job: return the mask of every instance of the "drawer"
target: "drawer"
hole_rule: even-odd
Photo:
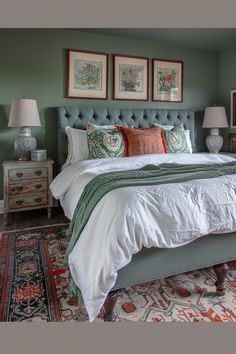
[[[47,181],[32,181],[27,183],[25,182],[24,182],[12,184],[9,185],[9,195],[18,195],[36,193],[46,193],[48,189],[47,185]]]
[[[24,168],[10,169],[9,172],[9,180],[12,181],[17,181],[34,178],[47,178],[48,172],[46,171],[48,171],[47,167],[37,167],[35,168]]]
[[[36,195],[32,195],[26,196],[19,197],[21,196],[15,197],[9,197],[9,209],[22,209],[30,207],[36,207],[42,205],[47,205],[48,199],[48,198],[47,194],[40,194]]]

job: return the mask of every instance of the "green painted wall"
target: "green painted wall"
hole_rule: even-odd
[[[167,43],[106,36],[70,30],[54,29],[0,29],[0,165],[4,160],[14,158],[13,144],[19,130],[15,128],[7,128],[11,99],[23,97],[37,99],[42,128],[32,128],[33,135],[38,139],[38,148],[47,148],[49,157],[56,158],[56,120],[55,107],[62,105],[88,105],[97,106],[132,107],[176,108],[193,109],[200,113],[196,113],[196,122],[198,135],[197,144],[200,150],[204,149],[204,141],[205,131],[201,129],[202,113],[206,106],[216,103],[218,98],[218,75],[219,57],[218,53],[213,51],[195,50],[176,47]],[[124,54],[152,57],[163,59],[182,60],[184,64],[184,103],[137,102],[117,101],[112,101],[112,63],[110,55],[109,70],[109,96],[107,101],[67,99],[66,94],[66,52],[68,48]],[[0,199],[2,199],[2,168],[0,174]],[[151,88],[151,69],[150,71],[150,90]]]
[[[224,50],[220,52],[220,57],[219,80],[219,100],[220,104],[226,107],[227,115],[230,124],[230,90],[236,88],[236,46],[232,46],[231,49]],[[224,149],[228,151],[228,133],[236,133],[236,128],[232,129],[221,129],[221,134],[224,138]]]

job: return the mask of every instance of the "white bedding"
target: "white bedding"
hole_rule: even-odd
[[[177,247],[188,243],[201,236],[211,233],[236,231],[236,175],[230,175],[207,180],[199,180],[176,184],[175,183],[157,186],[127,187],[111,191],[100,200],[91,215],[89,220],[69,257],[69,265],[73,279],[81,291],[88,314],[91,322],[97,316],[105,300],[108,293],[114,285],[117,277],[117,271],[129,263],[133,255],[141,250],[142,246],[147,247]],[[71,219],[83,189],[90,180],[97,175],[106,172],[139,168],[147,164],[159,164],[165,162],[171,163],[192,164],[204,163],[206,164],[227,162],[235,160],[227,155],[199,154],[154,154],[133,157],[90,160],[79,162],[68,167],[55,178],[51,185],[51,190],[54,197],[60,200],[66,216]]]

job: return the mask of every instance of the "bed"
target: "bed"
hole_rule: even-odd
[[[105,314],[104,321],[115,321],[113,310],[116,302],[118,290],[124,287],[170,276],[192,270],[213,266],[217,277],[216,284],[217,295],[224,295],[226,288],[225,279],[228,269],[227,262],[236,259],[236,232],[228,232],[223,235],[209,234],[195,240],[179,247],[169,248],[143,247],[141,251],[135,254],[127,265],[118,271],[118,274],[114,284],[110,290],[104,303]],[[112,124],[114,125],[126,123],[139,128],[147,128],[156,122],[165,125],[174,125],[179,123],[183,124],[184,128],[190,130],[191,140],[195,151],[195,139],[194,112],[190,110],[138,109],[121,109],[98,107],[99,108],[85,107],[77,107],[58,107],[57,134],[57,155],[58,171],[60,171],[61,167],[65,161],[67,154],[67,140],[65,132],[65,126],[81,129],[85,129],[86,123],[90,122],[101,125]],[[222,163],[228,159],[222,158]]]

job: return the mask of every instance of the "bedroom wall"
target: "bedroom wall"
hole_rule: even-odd
[[[220,104],[226,107],[227,115],[230,124],[230,90],[236,88],[236,45],[232,45],[232,48],[226,50],[222,50],[220,53],[219,79],[219,104]],[[233,129],[221,129],[221,134],[224,138],[224,149],[227,150],[228,148],[228,133],[236,133],[236,128]]]
[[[38,140],[38,148],[47,148],[49,157],[56,158],[56,120],[55,107],[62,105],[79,105],[119,107],[135,107],[174,108],[193,109],[197,112],[196,116],[197,134],[197,145],[199,150],[205,150],[204,141],[206,131],[201,128],[202,118],[202,112],[206,106],[217,103],[218,95],[218,77],[219,55],[214,51],[197,50],[177,47],[156,41],[136,40],[131,39],[99,35],[71,30],[55,29],[0,29],[0,165],[5,159],[14,159],[14,141],[18,133],[18,129],[7,127],[10,105],[12,99],[23,97],[37,99],[42,128],[33,128],[32,133]],[[124,54],[152,57],[164,59],[180,60],[184,61],[184,103],[139,102],[117,101],[112,101],[112,64],[110,56],[109,69],[109,96],[107,101],[66,99],[66,52],[68,48]],[[2,169],[0,169],[0,199],[2,199]]]

